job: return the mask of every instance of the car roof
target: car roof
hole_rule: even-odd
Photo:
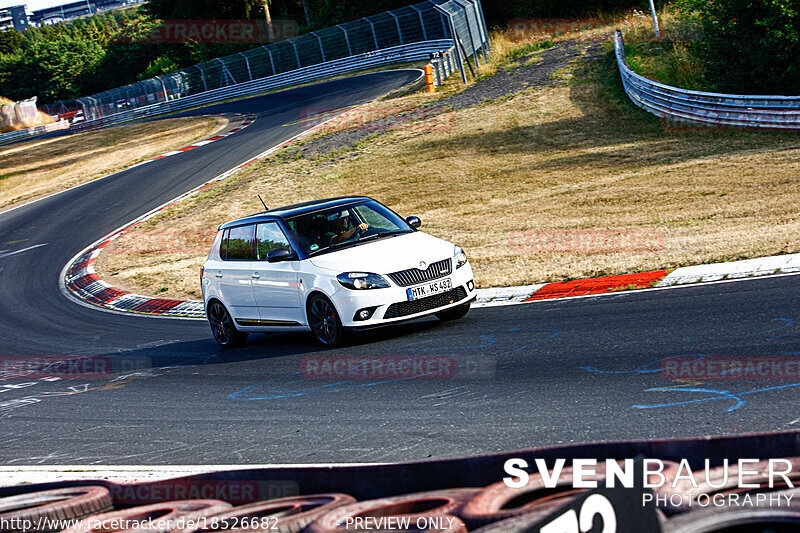
[[[373,200],[369,197],[363,196],[345,196],[339,197],[316,200],[270,209],[266,211],[228,222],[220,225],[218,229],[222,229],[247,224],[282,219],[335,207],[345,206],[367,200]]]

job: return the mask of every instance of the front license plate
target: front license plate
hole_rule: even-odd
[[[408,300],[415,300],[448,291],[452,288],[452,282],[450,278],[446,278],[437,281],[407,289],[407,296]]]

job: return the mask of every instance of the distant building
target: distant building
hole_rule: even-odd
[[[26,10],[26,5],[19,5],[0,9],[0,31],[14,29],[17,31],[23,31],[27,30],[30,24]]]
[[[34,11],[29,20],[37,25],[50,25],[97,13],[97,12],[110,10],[144,2],[146,0],[84,0],[61,5]]]

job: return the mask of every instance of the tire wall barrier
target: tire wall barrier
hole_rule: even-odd
[[[764,129],[796,131],[800,129],[800,96],[733,95],[685,90],[652,81],[632,71],[626,61],[624,44],[622,33],[617,29],[614,38],[615,52],[618,66],[625,92],[635,105],[659,117],[676,122]]]
[[[0,521],[21,516],[32,520],[42,517],[72,518],[77,521],[70,531],[92,532],[98,524],[123,519],[162,518],[177,519],[203,518],[206,522],[226,524],[224,528],[252,531],[284,531],[318,533],[365,530],[376,531],[376,520],[394,520],[391,531],[511,532],[523,530],[543,519],[548,519],[586,492],[572,487],[569,467],[562,470],[556,489],[545,487],[535,473],[525,487],[513,490],[502,483],[504,461],[515,456],[531,463],[538,457],[552,466],[556,458],[626,459],[641,456],[664,460],[666,485],[654,490],[660,497],[658,519],[664,532],[715,532],[725,524],[796,524],[797,528],[776,531],[800,531],[800,497],[790,502],[787,496],[800,496],[800,490],[782,484],[768,485],[769,469],[767,461],[751,465],[744,480],[759,487],[743,489],[736,485],[739,458],[784,458],[792,464],[791,483],[800,485],[800,431],[731,437],[592,444],[544,448],[466,458],[386,465],[281,467],[219,472],[140,484],[121,484],[105,481],[64,482],[0,488]],[[768,494],[786,499],[787,504],[779,508],[760,503],[693,509],[669,505],[670,494]],[[693,487],[679,477],[679,460],[687,460],[699,480],[706,460],[710,463],[709,483]],[[208,526],[181,526],[184,533],[214,530]],[[599,465],[593,479],[602,480],[606,472]],[[409,528],[396,527],[405,520],[417,525]],[[731,481],[721,483],[726,472]]]

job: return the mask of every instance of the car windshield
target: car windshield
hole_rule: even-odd
[[[414,231],[406,221],[381,204],[372,199],[359,204],[342,206],[288,218],[286,222],[305,252],[310,255],[316,255],[350,245]]]

